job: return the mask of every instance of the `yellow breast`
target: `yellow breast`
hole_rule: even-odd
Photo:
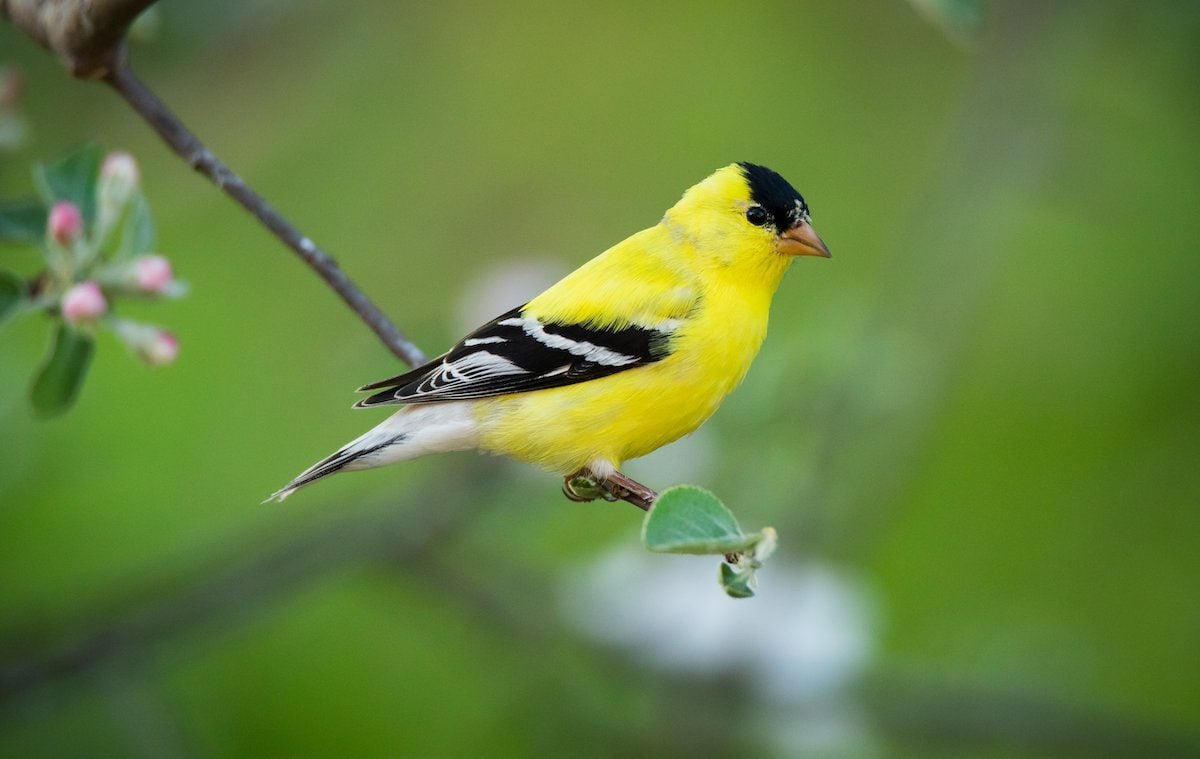
[[[759,288],[742,288],[718,281],[703,289],[693,316],[678,329],[671,342],[671,354],[661,361],[610,376],[560,388],[503,396],[480,403],[477,408],[482,447],[564,474],[601,460],[617,468],[625,460],[642,456],[697,429],[715,411],[728,393],[742,380],[765,337],[770,294]]]

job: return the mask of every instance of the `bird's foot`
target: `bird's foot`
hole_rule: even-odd
[[[658,495],[654,490],[619,472],[614,472],[606,478],[599,478],[589,470],[584,468],[564,478],[563,489],[564,494],[568,499],[579,502],[591,501],[600,498],[610,502],[626,500],[644,511],[649,511]]]
[[[607,501],[616,501],[617,497],[606,488],[603,480],[597,479],[588,469],[582,469],[563,478],[563,493],[569,499],[576,502],[588,502],[601,498]]]

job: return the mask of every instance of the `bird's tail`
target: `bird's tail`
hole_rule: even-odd
[[[282,501],[298,489],[326,476],[337,472],[367,469],[417,457],[428,453],[462,449],[473,447],[477,439],[475,423],[467,403],[453,402],[436,404],[406,406],[377,426],[307,469],[282,488],[271,495],[265,502]]]

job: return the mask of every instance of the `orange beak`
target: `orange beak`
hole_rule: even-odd
[[[776,249],[781,254],[798,256],[803,255],[830,258],[832,254],[819,236],[808,222],[802,222],[779,235],[776,240]]]

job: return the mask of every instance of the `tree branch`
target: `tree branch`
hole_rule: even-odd
[[[0,16],[6,17],[38,43],[57,54],[74,76],[102,80],[111,86],[159,134],[173,152],[238,202],[320,276],[399,359],[414,367],[424,363],[425,356],[342,271],[333,258],[313,243],[213,154],[128,67],[121,40],[132,22],[154,0],[0,0]]]
[[[352,281],[340,268],[335,260],[302,234],[242,179],[206,148],[150,89],[135,76],[122,59],[103,76],[103,81],[112,86],[143,119],[147,121],[177,155],[236,201],[293,251],[324,280],[397,357],[414,367],[425,362],[425,356]]]

